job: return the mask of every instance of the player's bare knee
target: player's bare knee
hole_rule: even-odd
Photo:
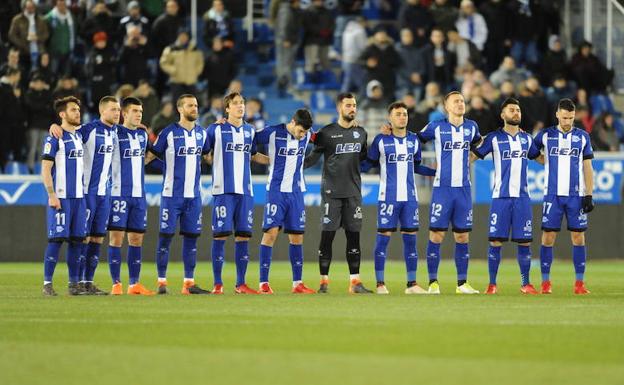
[[[468,243],[469,241],[469,233],[454,233],[454,238],[456,243]]]
[[[442,243],[443,239],[444,239],[445,233],[440,231],[430,231],[429,236],[429,240],[434,243]]]
[[[142,246],[144,235],[145,234],[139,233],[128,233],[128,241],[129,245],[134,247],[138,247]]]
[[[556,237],[556,232],[543,232],[542,237],[542,245],[544,246],[551,247],[554,245]]]
[[[494,247],[500,247],[502,246],[502,242],[498,241],[490,241],[490,245]]]
[[[571,232],[571,240],[573,245],[576,246],[584,246],[585,244],[585,240],[584,233],[582,232]]]
[[[384,236],[390,237],[392,234],[392,233],[388,231],[386,232],[378,232],[378,234],[380,234]]]
[[[303,234],[289,234],[289,243],[293,245],[302,245],[303,243]]]
[[[263,234],[262,241],[261,239],[261,244],[267,246],[273,246],[277,238],[277,236],[276,232],[270,231],[274,229],[271,229]],[[238,238],[237,236],[237,240],[238,242]]]
[[[236,236],[235,238],[235,242],[245,242],[250,240],[250,237]]]
[[[90,237],[89,242],[92,243],[102,244],[104,240],[104,237]]]
[[[109,234],[109,244],[114,247],[121,247],[123,243],[123,240],[124,232],[120,231],[110,231]]]

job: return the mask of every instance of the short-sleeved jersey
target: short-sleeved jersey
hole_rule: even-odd
[[[110,173],[115,139],[115,126],[110,127],[99,120],[82,125],[78,130],[82,136],[84,147],[84,183],[85,193],[103,196],[109,195],[110,192],[109,187]]]
[[[569,196],[585,196],[585,184],[583,170],[583,160],[594,158],[589,136],[584,130],[574,127],[566,134],[555,126],[540,131],[535,138],[535,143],[538,149],[544,149],[545,165],[545,188],[544,195]]]
[[[422,142],[426,142],[434,140],[436,157],[436,173],[433,184],[436,187],[442,186],[449,187],[461,187],[470,186],[470,178],[469,155],[471,147],[477,144],[481,139],[477,123],[471,120],[467,119],[457,128],[446,119],[431,122],[422,129],[418,135]]]
[[[136,129],[132,130],[119,124],[116,128],[116,134],[115,143],[112,160],[112,177],[111,196],[118,197],[141,197],[145,196],[144,185],[144,164],[145,154],[148,144],[148,134],[142,129]]]
[[[286,192],[301,192],[306,191],[303,170],[306,148],[312,134],[308,131],[305,137],[299,140],[289,133],[285,125],[280,123],[280,125],[270,126],[256,132],[256,140],[258,144],[268,144],[268,154],[270,159],[268,183],[266,187],[267,191]]]
[[[368,158],[373,161],[379,161],[380,165],[380,179],[378,201],[400,202],[407,201],[418,201],[417,191],[414,174],[414,163],[420,163],[421,159],[421,148],[419,140],[416,134],[408,132],[406,137],[399,137],[392,135],[384,135],[380,134],[375,137],[368,151]]]
[[[311,140],[315,145],[314,152],[322,153],[324,158],[321,192],[328,197],[335,198],[361,197],[361,189],[360,161],[365,159],[367,154],[367,134],[364,128],[360,127],[344,128],[337,123],[333,123],[322,128],[312,136]]]
[[[484,158],[487,154],[491,153],[493,157],[495,181],[492,196],[492,198],[528,197],[527,180],[528,159],[535,159],[540,153],[536,146],[532,137],[526,132],[520,131],[514,136],[506,132],[502,129],[499,129],[486,136],[482,144],[474,150],[475,154],[480,158]]]
[[[54,189],[56,194],[59,199],[77,198],[83,198],[84,194],[83,186],[84,154],[82,139],[80,133],[71,133],[64,130],[61,138],[57,139],[52,136],[47,136],[45,140],[41,159],[53,161],[52,175],[54,184]]]
[[[148,149],[165,162],[162,197],[190,198],[200,197],[200,180],[202,155],[208,152],[205,129],[196,124],[191,130],[187,130],[177,123],[173,123],[161,131],[153,145]]]
[[[244,122],[239,128],[227,122],[222,124],[212,124],[207,129],[207,146],[213,153],[212,178],[213,182],[212,189],[212,195],[229,194],[240,194],[253,196],[253,189],[251,175],[251,157],[255,152],[255,127]]]

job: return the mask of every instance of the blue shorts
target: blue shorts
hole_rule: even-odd
[[[497,241],[504,242],[508,240],[511,231],[511,238],[512,242],[525,243],[532,241],[532,211],[530,197],[520,197],[518,198],[493,198],[490,210],[489,235],[489,241]]]
[[[85,194],[84,199],[86,203],[87,221],[87,236],[104,237],[107,229],[111,206],[110,196],[101,196],[94,194]]]
[[[253,226],[253,210],[254,202],[252,196],[240,194],[222,194],[214,196],[212,219],[212,225],[213,237],[222,237],[230,235],[234,230],[235,236],[251,237]]]
[[[175,235],[176,226],[179,218],[180,226],[180,235],[193,237],[197,237],[201,234],[202,222],[202,202],[200,197],[191,198],[171,197],[162,197],[161,201],[159,221],[160,221],[160,235],[169,237]]]
[[[557,196],[549,195],[544,197],[542,212],[542,230],[560,232],[563,215],[565,214],[568,231],[583,232],[588,228],[588,215],[582,211],[582,197],[578,196]]]
[[[471,189],[470,185],[463,187],[434,187],[432,192],[430,216],[430,231],[444,231],[448,230],[450,221],[453,226],[453,232],[459,233],[472,231],[473,218]]]
[[[109,221],[108,230],[123,231],[135,233],[145,233],[147,222],[147,203],[145,197],[111,197],[111,213]]]
[[[49,207],[47,209],[47,228],[48,240],[54,242],[70,241],[81,242],[86,238],[87,213],[85,200],[81,198],[69,198],[67,199],[60,199],[61,209],[59,210]]]
[[[397,230],[398,222],[401,226],[401,231],[408,232],[416,232],[419,228],[418,202],[416,201],[395,202],[387,201],[378,201],[377,224],[378,232],[393,232]]]
[[[268,192],[263,218],[263,231],[265,232],[272,228],[278,227],[284,229],[284,233],[291,234],[303,234],[305,230],[305,225],[306,217],[303,194],[301,193]]]

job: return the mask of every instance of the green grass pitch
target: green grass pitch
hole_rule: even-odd
[[[555,261],[553,272],[554,295],[529,297],[520,295],[516,260],[505,259],[500,267],[498,296],[460,296],[454,294],[454,265],[448,260],[440,267],[441,296],[404,296],[404,267],[402,261],[389,261],[386,280],[392,295],[348,296],[346,262],[337,259],[333,266],[329,295],[290,295],[290,266],[284,262],[274,263],[271,273],[275,296],[233,296],[234,263],[225,265],[226,296],[180,296],[181,264],[171,264],[169,281],[173,294],[155,297],[67,297],[66,292],[66,265],[58,264],[55,285],[59,298],[41,297],[42,264],[0,264],[0,385],[38,384],[120,384],[251,384],[343,384],[454,384],[567,384],[624,384],[624,262],[590,262],[586,281],[593,294],[584,297],[572,296],[573,273],[571,261]],[[486,261],[472,261],[470,269],[471,284],[482,291],[487,284]],[[206,288],[212,281],[209,262],[198,263],[197,283]],[[309,286],[317,287],[317,264],[309,260],[304,270]],[[143,282],[153,289],[155,282],[155,266],[148,262],[143,268]],[[102,287],[109,288],[107,264],[101,263],[96,280]],[[362,265],[364,284],[374,287],[372,263]],[[257,263],[249,265],[249,282],[257,285]],[[426,269],[421,261],[418,277],[425,284]],[[538,267],[532,267],[533,281],[539,284]],[[128,276],[124,265],[122,277]]]

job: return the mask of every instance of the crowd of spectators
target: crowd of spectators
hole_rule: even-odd
[[[464,94],[468,107],[467,117],[477,121],[484,135],[499,126],[499,104],[507,96],[516,96],[522,103],[524,129],[532,133],[554,123],[554,106],[561,97],[572,97],[578,105],[577,124],[589,132],[596,150],[618,151],[623,132],[621,119],[607,93],[614,76],[595,55],[590,42],[579,42],[570,58],[559,33],[561,1],[509,0],[376,0],[378,14],[374,21],[363,16],[364,0],[267,0],[266,17],[274,36],[275,82],[272,86],[292,93],[298,88],[293,76],[299,57],[303,58],[304,84],[322,81],[324,72],[334,72],[340,80],[340,90],[359,94],[362,122],[372,135],[384,121],[387,103],[400,98],[409,106],[410,130],[417,130],[429,121],[443,116],[441,101],[445,93],[456,88]],[[97,117],[97,102],[103,95],[136,96],[144,103],[143,124],[152,137],[178,117],[173,102],[183,93],[198,94],[202,111],[201,124],[206,125],[223,116],[221,97],[227,92],[243,89],[237,77],[244,62],[244,50],[256,48],[237,38],[237,28],[233,14],[234,1],[216,0],[199,1],[200,41],[192,40],[189,27],[190,0],[5,0],[0,3],[0,136],[0,170],[10,160],[27,163],[34,170],[42,140],[54,115],[51,109],[53,99],[71,94],[81,99],[84,120]],[[257,125],[264,125],[263,100],[250,100],[247,119]]]

